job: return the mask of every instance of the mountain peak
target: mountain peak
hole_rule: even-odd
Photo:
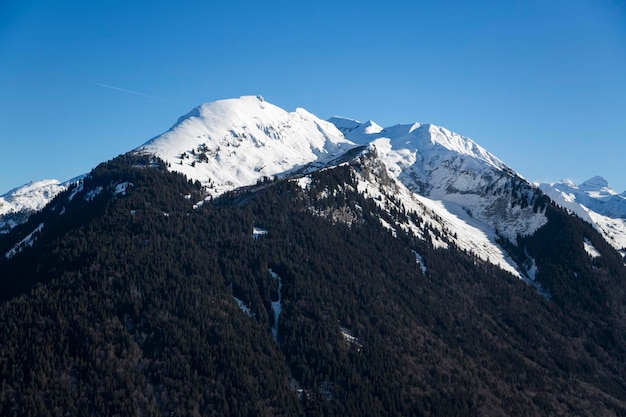
[[[579,188],[584,191],[589,192],[593,192],[600,193],[600,195],[612,195],[616,193],[610,188],[609,183],[602,177],[597,175],[580,184]]]
[[[355,146],[332,124],[322,120],[302,108],[289,112],[268,102],[262,96],[244,96],[239,98],[222,100],[203,104],[195,108],[180,120],[168,131],[144,144],[139,150],[154,154],[167,162],[171,170],[179,172],[210,187],[212,195],[218,195],[238,187],[250,185],[263,178],[283,174],[313,162],[331,159]]]
[[[24,210],[39,210],[45,206],[55,195],[67,188],[67,184],[61,184],[58,180],[52,179],[46,180],[34,181],[10,191],[0,197],[0,215],[12,212],[16,212]]]
[[[338,116],[333,116],[327,121],[331,123],[345,135],[346,135],[352,132],[352,135],[367,135],[376,134],[382,131],[384,129],[373,121],[369,120],[363,123],[357,120]]]
[[[612,190],[607,181],[602,176],[595,176],[577,186],[570,180],[563,180],[553,183],[545,183],[538,185],[553,201],[573,212],[596,228],[612,246],[624,255],[626,246],[626,193],[621,195]]]
[[[495,156],[469,138],[462,136],[447,129],[433,124],[414,123],[410,124],[400,124],[389,127],[382,128],[373,122],[361,123],[355,120],[337,117],[329,119],[348,139],[360,144],[367,144],[379,139],[388,140],[393,149],[426,155],[436,155],[445,158],[463,155],[481,161],[499,170],[511,170]]]

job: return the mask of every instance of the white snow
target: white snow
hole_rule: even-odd
[[[247,306],[244,301],[238,298],[233,295],[233,298],[236,302],[239,308],[250,317],[254,316],[254,314],[252,312]]]
[[[203,183],[214,196],[242,186],[255,184],[258,180],[298,169],[312,162],[329,161],[355,146],[333,124],[322,120],[302,109],[288,112],[254,96],[247,96],[236,99],[221,100],[199,106],[183,117],[167,132],[151,140],[137,150],[151,153],[171,163],[171,169]]]
[[[496,242],[500,236],[515,242],[518,235],[525,236],[533,233],[548,221],[543,212],[533,210],[532,203],[523,207],[517,201],[530,200],[534,192],[533,187],[496,157],[470,139],[438,126],[418,123],[388,127],[381,129],[368,129],[373,123],[361,124],[357,121],[335,117],[330,120],[351,140],[360,144],[369,144],[384,164],[388,174],[410,190],[411,198],[401,191],[388,194],[400,199],[407,210],[416,208],[412,201],[418,200],[421,206],[416,212],[435,216],[430,224],[437,230],[443,229],[447,237],[461,248],[472,252],[481,258],[497,265],[519,277],[523,276],[517,266]],[[433,245],[443,248],[447,247],[447,243],[429,230]],[[360,186],[360,191],[375,198],[378,193],[365,183]],[[524,184],[513,200],[511,191],[516,184]],[[402,228],[423,236],[413,225],[405,224]],[[444,227],[438,228],[438,222]]]
[[[346,328],[342,326],[340,328],[341,335],[349,346],[352,345],[356,346],[358,352],[361,350],[363,346],[362,344],[357,337],[353,336],[351,332]]]
[[[543,213],[535,213],[531,207],[522,208],[518,205],[511,206],[507,192],[496,195],[484,192],[487,188],[502,189],[509,187],[512,177],[524,182],[522,177],[516,174],[500,160],[470,139],[438,126],[427,124],[398,125],[385,128],[375,133],[367,133],[354,124],[359,122],[333,118],[332,120],[340,125],[351,124],[351,129],[344,129],[347,138],[357,143],[374,145],[391,176],[395,177],[412,191],[435,200],[454,203],[467,209],[475,217],[498,231],[500,235],[514,242],[518,235],[530,235],[548,221]]]
[[[516,264],[496,242],[497,236],[495,228],[487,223],[469,215],[466,208],[452,201],[435,200],[416,193],[412,192],[387,169],[391,183],[387,185],[377,182],[377,177],[370,175],[367,180],[362,174],[356,174],[358,183],[357,190],[365,196],[373,199],[382,209],[387,210],[391,205],[399,209],[403,208],[408,212],[416,213],[425,222],[421,227],[411,222],[398,224],[402,229],[422,239],[426,236],[426,225],[435,230],[436,234],[428,230],[428,236],[435,248],[448,249],[448,244],[441,238],[444,236],[460,248],[468,251],[482,259],[496,265],[518,277],[522,277]],[[380,171],[385,170],[385,165],[371,167],[372,171],[379,171],[379,175],[384,175]],[[381,224],[389,223],[381,219]],[[397,201],[397,206],[390,197]]]
[[[101,186],[97,186],[96,188],[87,192],[83,198],[87,201],[91,201],[92,200],[103,191],[103,187]]]
[[[615,196],[621,197],[622,200],[624,197],[619,195],[613,190],[605,179],[600,176],[595,176],[581,184],[578,188],[582,191],[587,193],[591,197],[596,199],[601,198]]]
[[[473,253],[473,254],[482,259],[498,266],[516,276],[521,277],[516,264],[504,251],[496,242],[497,235],[494,228],[472,217],[459,204],[437,200],[431,200],[425,197],[417,196],[420,201],[428,208],[439,217],[440,223],[444,229],[448,231],[448,235],[456,236],[453,240],[458,247]]]
[[[305,177],[298,178],[296,181],[300,188],[305,191],[308,189],[312,181],[310,176],[303,176]]]
[[[397,233],[394,227],[385,220],[381,218],[379,218],[379,220],[384,228],[390,231],[393,236],[396,237],[397,237]]]
[[[420,267],[422,274],[424,274],[424,276],[427,272],[427,268],[425,265],[425,263],[423,257],[417,252],[413,250],[412,252],[414,255],[417,263]]]
[[[537,268],[535,259],[531,257],[529,257],[529,264],[527,265],[526,272],[527,276],[530,281],[535,282],[538,272],[538,268]]]
[[[36,237],[36,234],[40,232],[43,228],[45,224],[41,223],[34,230],[18,243],[10,250],[6,252],[5,256],[8,260],[15,255],[23,250],[26,246],[32,247]]]
[[[498,169],[507,168],[503,162],[470,139],[457,134],[444,128],[430,124],[422,124],[418,123],[381,128],[369,129],[374,123],[370,121],[366,123],[366,127],[356,126],[350,130],[344,131],[347,138],[357,143],[365,145],[379,139],[385,139],[389,141],[392,148],[398,150],[404,149],[416,156],[430,156],[437,160],[460,155],[470,156],[472,160],[481,161]],[[341,118],[335,117],[330,120],[341,125]],[[357,121],[350,121],[357,124]],[[425,161],[431,163],[433,161]]]
[[[57,180],[52,179],[50,180],[34,181],[12,190],[0,197],[0,233],[6,233],[17,225],[25,222],[28,218],[28,214],[41,210],[55,197],[60,193],[64,191],[71,185],[81,180],[85,176],[80,176],[62,183]],[[11,215],[20,213],[27,214],[17,220]]]
[[[37,211],[41,209],[58,194],[66,189],[68,185],[67,183],[61,183],[57,180],[44,180],[42,181],[35,181],[12,190],[0,197],[0,215],[25,210],[30,210]]]
[[[126,190],[127,192],[128,187],[133,186],[133,183],[129,182],[123,182],[115,185],[114,195],[126,195]]]
[[[586,251],[588,255],[592,258],[596,258],[601,256],[600,252],[597,249],[586,237],[583,242],[585,251]]]
[[[73,180],[61,183],[57,180],[44,180],[40,181],[34,181],[10,191],[0,197],[0,233],[5,234],[15,227],[19,224],[26,222],[30,213],[38,211],[42,209],[55,197],[64,190],[66,190]]]
[[[254,226],[253,229],[253,233],[252,235],[253,239],[257,239],[268,234],[268,231],[264,229]]]
[[[622,256],[626,255],[626,195],[614,192],[603,178],[596,176],[577,187],[570,179],[552,183],[543,183],[538,186],[555,202],[594,226],[613,247],[620,252]]]
[[[346,118],[335,116],[331,118],[330,117],[329,122],[333,123],[339,130],[345,134],[351,133],[353,134],[373,134],[378,133],[384,129],[371,120],[364,123],[361,123],[353,119]]]
[[[271,268],[268,271],[273,279],[278,280],[278,287],[277,291],[278,295],[278,301],[271,301],[271,306],[274,316],[274,323],[271,329],[272,337],[278,342],[278,329],[279,317],[282,310],[282,281],[281,277],[276,274]]]

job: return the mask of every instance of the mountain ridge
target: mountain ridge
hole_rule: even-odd
[[[314,116],[303,109],[298,109],[290,113],[266,101],[260,96],[245,96],[238,99],[229,99],[200,105],[182,118],[169,130],[144,144],[137,150],[153,153],[171,164],[171,169],[210,185],[212,195],[216,196],[240,186],[249,185],[264,177],[283,174],[314,161],[329,159],[357,145],[346,140],[333,125]]]
[[[276,175],[305,174],[307,169],[317,169],[357,146],[374,146],[393,178],[413,192],[433,201],[425,203],[441,218],[446,218],[450,233],[465,240],[465,248],[521,277],[528,274],[507,256],[498,242],[499,235],[513,241],[520,235],[531,234],[545,222],[545,216],[538,211],[531,185],[496,157],[470,139],[434,125],[416,123],[382,128],[371,121],[363,124],[351,119],[332,118],[331,123],[323,121],[302,109],[289,113],[267,102],[258,96],[245,96],[238,99],[223,100],[199,106],[177,122],[169,131],[149,141],[138,149],[166,160],[169,169],[183,174],[206,185],[213,198],[227,191]]]
[[[384,128],[371,121],[361,123],[355,120],[336,116],[325,122],[301,108],[288,112],[266,101],[260,96],[244,96],[202,104],[181,117],[168,131],[151,139],[135,150],[163,158],[170,170],[179,172],[206,185],[210,197],[216,197],[228,191],[276,176],[304,175],[309,172],[346,159],[347,152],[353,150],[352,158],[364,146],[375,147],[378,155],[393,178],[425,201],[430,208],[448,221],[453,234],[461,235],[469,230],[481,230],[480,245],[472,243],[478,234],[470,234],[468,249],[480,254],[488,246],[486,253],[501,253],[495,261],[521,277],[526,277],[528,272],[505,255],[497,239],[504,238],[514,242],[520,236],[531,234],[545,223],[545,216],[537,210],[536,202],[540,198],[533,189],[533,185],[495,156],[470,139],[435,125],[418,123],[396,125]],[[592,205],[583,202],[583,206],[570,209],[594,225],[599,222],[604,225],[598,228],[617,250],[626,247],[626,229],[613,213],[596,214]],[[585,185],[597,191],[596,197],[622,198],[607,188],[606,181],[599,177]],[[22,221],[41,204],[25,208],[21,214],[3,217],[4,232]],[[559,194],[538,186],[560,205]],[[626,203],[614,209],[626,212]]]
[[[556,182],[539,184],[540,189],[548,195],[555,202],[591,224],[600,231],[606,240],[626,258],[626,193],[619,194],[612,190],[606,180],[600,176],[595,176],[578,186],[569,180],[563,180]]]

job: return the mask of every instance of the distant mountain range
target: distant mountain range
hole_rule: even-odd
[[[596,176],[577,186],[568,180],[552,183],[540,183],[540,189],[546,193],[553,201],[589,223],[593,224],[596,229],[600,231],[606,240],[624,256],[626,256],[626,193],[619,194],[612,190],[606,180],[600,176]]]

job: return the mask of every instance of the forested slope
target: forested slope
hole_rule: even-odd
[[[31,245],[0,261],[0,415],[111,415],[431,415],[626,415],[626,366],[623,317],[623,269],[590,227],[552,207],[554,220],[538,232],[545,234],[520,241],[517,257],[534,256],[540,271],[537,278],[552,298],[547,300],[533,287],[453,246],[446,251],[396,229],[395,237],[379,220],[411,213],[387,213],[371,200],[349,189],[354,166],[348,164],[311,174],[311,187],[304,189],[295,180],[267,181],[198,206],[204,195],[200,185],[168,172],[162,162],[131,154],[98,166],[79,187],[62,192],[46,209],[0,240],[2,255],[42,224]],[[603,254],[595,260],[583,259],[585,251],[560,234],[585,234]],[[253,227],[268,231],[253,238]]]

